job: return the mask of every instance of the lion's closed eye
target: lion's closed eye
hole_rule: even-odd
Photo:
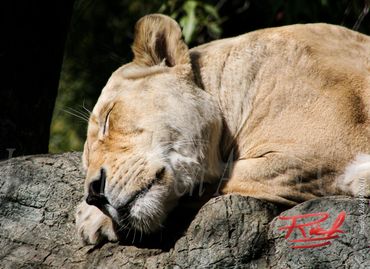
[[[110,116],[112,111],[113,111],[114,105],[109,109],[107,111],[104,117],[101,117],[104,119],[100,125],[101,126],[100,129],[101,130],[100,132],[101,134],[100,139],[104,138],[108,133],[109,131],[110,123],[109,125],[110,120]]]
[[[109,129],[109,117],[113,108],[111,108],[106,115],[105,118],[103,129],[103,135],[105,135]]]

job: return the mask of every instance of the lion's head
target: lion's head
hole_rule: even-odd
[[[211,96],[196,85],[191,65],[188,49],[181,37],[181,29],[175,21],[163,15],[150,15],[139,20],[135,28],[135,38],[133,46],[134,60],[115,71],[104,88],[94,108],[89,121],[87,138],[84,149],[83,160],[86,171],[85,192],[87,202],[98,207],[109,216],[122,228],[134,228],[143,232],[150,232],[158,229],[168,213],[174,206],[178,198],[187,192],[202,179],[206,180],[219,174],[220,162],[218,147],[221,130],[221,117],[216,103]]]

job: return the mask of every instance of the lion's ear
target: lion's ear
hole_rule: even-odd
[[[134,55],[134,62],[139,65],[144,66],[152,66],[164,63],[170,67],[177,65],[186,64],[190,64],[189,52],[188,48],[182,38],[182,34],[181,29],[177,22],[167,16],[158,14],[151,14],[142,18],[136,23],[135,30],[135,36],[132,48]]]

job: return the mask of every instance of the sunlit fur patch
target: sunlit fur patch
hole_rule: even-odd
[[[117,71],[122,74],[122,78],[129,79],[134,79],[141,78],[141,79],[145,77],[150,76],[168,71],[169,71],[169,68],[163,64],[155,66],[149,67],[144,67],[133,64],[128,64]]]

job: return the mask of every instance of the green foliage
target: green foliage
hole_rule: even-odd
[[[198,44],[204,42],[204,39],[218,39],[221,35],[221,21],[217,7],[212,4],[212,1],[200,1],[192,0],[178,1],[173,1],[164,2],[158,12],[168,14],[173,18],[179,22],[182,28],[185,41],[189,44],[194,43]]]
[[[145,14],[158,12],[166,14],[178,21],[183,29],[184,39],[191,47],[218,38],[238,35],[252,30],[269,27],[296,23],[325,22],[344,25],[349,28],[354,28],[364,33],[370,34],[370,20],[368,15],[370,0],[222,0],[217,1],[207,0],[184,0],[146,1],[142,0],[132,1],[76,0],[62,70],[58,96],[52,122],[50,143],[49,148],[51,152],[58,152],[74,150],[81,150],[85,139],[87,122],[81,118],[86,117],[86,109],[91,110],[110,75],[115,69],[131,60],[132,56],[130,46],[133,40],[133,28],[136,21]]]

